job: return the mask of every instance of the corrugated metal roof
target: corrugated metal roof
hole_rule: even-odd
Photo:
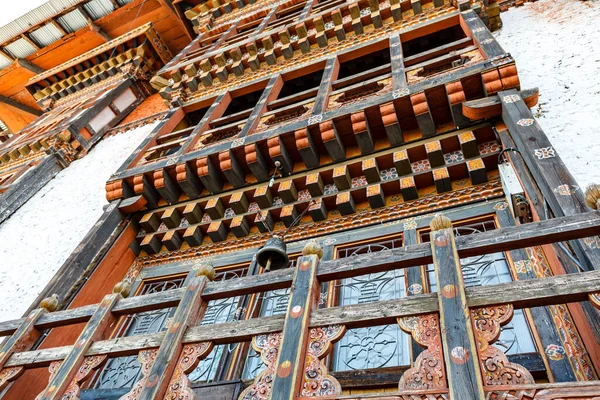
[[[4,56],[0,55],[0,69],[6,68],[8,66],[13,62]]]
[[[112,12],[115,8],[113,3],[109,0],[92,0],[85,4],[84,7],[86,11],[94,21],[105,16]]]
[[[49,23],[36,30],[31,32],[29,36],[38,46],[43,47],[47,46],[53,43],[58,40],[62,37],[62,33],[56,26],[51,23]]]
[[[8,129],[7,127],[1,119],[0,122],[0,132],[5,131],[9,130]]]
[[[15,20],[0,28],[0,43],[3,43],[13,38],[18,36],[32,27],[45,21],[59,14],[70,7],[81,3],[86,0],[49,0],[48,2],[38,7]]]
[[[31,44],[24,39],[20,38],[6,46],[4,48],[8,53],[14,57],[19,58],[24,58],[37,51]]]
[[[61,25],[64,30],[69,33],[72,33],[86,26],[87,24],[87,20],[83,14],[78,8],[72,11],[58,18],[57,17],[57,22]]]
[[[117,3],[121,6],[123,6],[127,4],[132,2],[134,0],[117,0]]]

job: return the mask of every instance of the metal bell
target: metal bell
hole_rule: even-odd
[[[289,259],[287,253],[287,247],[281,237],[277,236],[274,236],[267,240],[264,246],[259,249],[256,254],[257,262],[267,270],[274,270],[283,268],[287,266],[289,262]]]

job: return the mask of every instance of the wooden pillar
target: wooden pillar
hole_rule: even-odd
[[[275,365],[275,374],[269,400],[294,400],[300,392],[300,387],[305,368],[305,356],[306,348],[309,337],[309,323],[312,310],[316,308],[320,294],[320,286],[316,276],[316,272],[319,261],[323,254],[322,248],[315,241],[311,241],[303,248],[303,255],[298,261],[284,325],[278,359]]]
[[[498,92],[502,106],[502,117],[516,145],[538,185],[545,199],[548,203],[554,215],[558,217],[575,215],[575,214],[589,211],[585,203],[583,193],[561,159],[545,134],[534,118],[530,110],[516,90]],[[581,239],[573,243],[573,248],[584,269],[588,271],[595,269],[600,269],[600,248]]]
[[[31,311],[26,319],[21,324],[18,328],[15,333],[5,340],[0,347],[0,371],[4,366],[4,365],[14,352],[29,351],[40,335],[40,332],[35,328],[35,324],[41,316],[48,311],[44,308],[38,308]]]
[[[399,34],[396,33],[389,37],[390,46],[391,68],[393,86],[394,94],[394,98],[401,97],[401,91],[408,91],[408,87],[403,59],[403,54],[401,40]]]
[[[207,265],[201,265],[197,272],[197,276],[193,278],[187,287],[174,315],[162,340],[154,361],[145,377],[136,384],[130,393],[137,393],[136,400],[145,400],[162,399],[168,387],[170,380],[183,346],[182,342],[183,336],[188,327],[198,324],[201,320],[206,309],[206,303],[202,301],[201,296],[208,280],[214,279],[215,272],[213,268]]]
[[[543,353],[546,348],[563,342],[560,334],[554,322],[550,311],[548,307],[533,307],[529,309],[542,346],[539,353]],[[554,382],[567,382],[576,381],[577,377],[572,365],[568,357],[556,357],[547,359],[547,366],[551,370],[548,371]],[[518,280],[536,279],[537,277],[531,265],[531,261],[527,252],[525,249],[516,249],[509,252],[511,258],[516,267]],[[500,227],[515,226],[514,221],[511,215],[508,207],[496,211],[496,215],[499,221]]]
[[[311,118],[313,118],[321,115],[327,108],[328,101],[332,86],[332,82],[336,80],[339,72],[340,63],[336,56],[335,56],[328,59],[322,77],[320,85],[315,101]]]
[[[457,253],[453,230],[450,220],[446,217],[439,215],[431,221],[431,245],[438,291],[438,297],[440,320],[443,342],[444,357],[449,385],[449,395],[451,400],[468,400],[485,398],[482,378],[472,324],[466,300],[465,288],[460,261]]]
[[[83,362],[85,355],[90,347],[95,341],[99,340],[109,326],[117,320],[112,313],[113,306],[123,297],[118,293],[114,293],[105,296],[103,300],[98,304],[95,311],[82,332],[56,372],[51,378],[46,388],[35,400],[61,400],[65,391],[74,378]]]
[[[239,139],[245,137],[252,132],[252,131],[258,124],[261,116],[267,108],[267,104],[271,101],[275,100],[283,87],[284,82],[280,74],[274,74],[270,79],[267,85],[263,91],[259,100],[253,109],[246,123],[238,135]]]
[[[422,272],[423,266],[414,266],[405,269],[406,296],[413,296],[422,294],[424,285]],[[418,244],[417,231],[416,232],[417,224],[415,219],[404,220],[403,241],[403,246],[409,246]],[[413,363],[419,355],[423,352],[423,347],[411,335],[411,355]]]

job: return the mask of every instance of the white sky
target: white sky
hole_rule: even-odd
[[[0,26],[3,26],[16,19],[31,10],[44,3],[48,0],[3,0],[2,3],[8,3],[3,5],[0,14]]]

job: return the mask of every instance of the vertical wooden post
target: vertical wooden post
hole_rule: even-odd
[[[411,296],[418,295],[423,293],[423,287],[422,266],[415,266],[405,269],[406,296]],[[407,246],[414,245],[418,243],[416,227],[417,225],[415,220],[411,220],[407,221],[404,221],[403,240],[403,246]],[[423,348],[411,335],[411,357],[413,361],[422,353]]]
[[[203,266],[198,271],[198,275],[192,279],[185,292],[163,338],[151,368],[144,378],[136,384],[130,393],[137,392],[137,400],[147,400],[162,399],[165,394],[182,348],[182,342],[183,336],[188,327],[197,324],[202,318],[206,309],[206,303],[202,301],[201,296],[208,280],[214,279],[214,269],[209,266]]]
[[[438,289],[438,297],[445,364],[448,378],[450,400],[469,400],[485,398],[483,390],[483,383],[471,320],[466,300],[465,289],[460,260],[458,256],[453,232],[450,220],[446,217],[440,215],[431,220],[431,246]]]
[[[400,97],[399,91],[408,90],[408,87],[403,59],[403,53],[400,35],[396,33],[389,37],[391,68],[393,86],[393,90],[399,94],[394,97]]]
[[[555,345],[562,342],[561,336],[554,322],[550,311],[548,307],[534,307],[529,309],[533,318],[533,323],[539,335],[540,341],[543,347],[540,351],[541,354],[549,346]],[[556,358],[547,360],[549,372],[554,382],[571,382],[577,380],[576,374],[568,357]],[[519,280],[536,279],[537,277],[531,265],[531,261],[525,249],[517,249],[509,252],[511,258],[517,269],[517,276]],[[504,208],[496,211],[496,215],[499,221],[500,227],[515,226],[514,221],[508,208]]]
[[[260,98],[249,116],[247,121],[238,136],[238,138],[242,138],[248,135],[258,124],[260,120],[260,117],[267,108],[268,102],[275,100],[283,87],[284,81],[280,74],[273,74],[271,77],[267,85],[263,91]]]
[[[545,199],[549,204],[555,216],[568,216],[589,211],[586,205],[582,191],[566,167],[540,126],[535,120],[530,110],[515,89],[498,93],[502,106],[502,117],[527,166],[538,184]],[[588,244],[585,240],[581,239],[573,243],[573,248],[578,258],[586,270],[600,269],[600,250],[593,242]]]
[[[39,396],[37,400],[61,400],[64,392],[72,381],[79,369],[90,346],[103,335],[107,327],[111,325],[116,319],[112,313],[113,306],[123,297],[118,293],[107,295],[98,305],[94,313],[88,322],[86,326],[56,372],[51,378],[46,388]]]
[[[328,59],[323,73],[319,89],[315,101],[311,118],[319,116],[326,110],[330,93],[332,88],[332,82],[336,80],[338,75],[340,64],[337,55]]]
[[[303,255],[298,261],[287,310],[278,358],[275,367],[275,374],[269,400],[294,400],[299,393],[305,366],[305,356],[306,348],[309,337],[309,323],[312,310],[316,307],[320,295],[319,286],[316,276],[316,272],[319,260],[323,253],[319,245],[315,241],[310,241],[303,250]]]
[[[47,310],[43,308],[39,308],[32,310],[13,335],[6,339],[0,348],[0,371],[4,366],[4,365],[11,355],[17,351],[26,351],[30,349],[40,335],[40,332],[35,328],[35,324],[41,316],[45,314]]]

